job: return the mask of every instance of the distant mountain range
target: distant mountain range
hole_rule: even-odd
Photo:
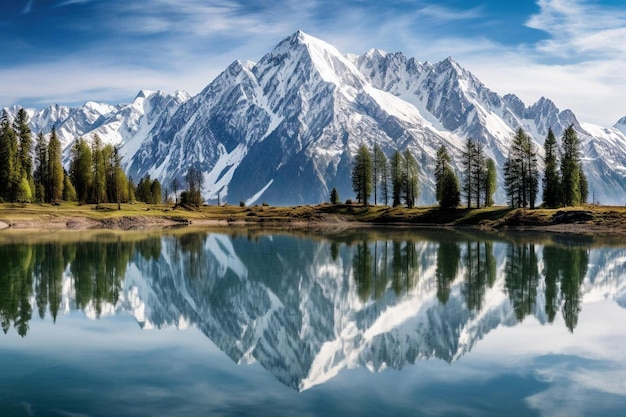
[[[458,171],[463,144],[468,136],[480,141],[499,168],[503,166],[514,131],[521,125],[541,147],[550,127],[558,135],[572,123],[582,142],[582,159],[589,182],[590,197],[604,204],[623,205],[626,201],[626,116],[610,128],[580,122],[570,110],[560,111],[548,97],[528,106],[513,94],[499,96],[451,58],[435,63],[423,63],[402,54],[372,50],[363,55],[344,55],[328,43],[298,31],[281,42],[257,63],[235,61],[195,97],[180,91],[173,95],[142,90],[130,105],[113,105],[90,102],[75,108],[56,105],[39,110],[28,109],[33,131],[48,133],[55,126],[65,148],[66,162],[69,149],[77,137],[91,138],[96,132],[106,143],[120,144],[127,173],[136,181],[147,174],[167,185],[174,177],[182,180],[190,165],[204,173],[204,198],[209,202],[221,201],[236,204],[241,201],[251,204],[267,202],[276,206],[328,202],[330,189],[336,187],[342,199],[353,197],[350,178],[352,156],[361,143],[372,147],[377,142],[389,155],[393,150],[409,148],[420,164],[421,193],[418,204],[435,203],[433,174],[435,151],[441,144],[447,145]],[[506,202],[500,168],[499,190],[495,196],[498,203]],[[8,110],[15,114],[17,106]]]

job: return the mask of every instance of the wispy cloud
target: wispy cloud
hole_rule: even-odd
[[[193,94],[198,92],[235,59],[255,61],[296,30],[303,30],[332,44],[345,53],[362,53],[372,48],[402,52],[421,61],[436,61],[451,55],[497,93],[517,93],[528,105],[542,96],[552,98],[560,108],[570,107],[584,120],[608,125],[626,114],[626,108],[613,105],[622,100],[626,79],[626,10],[622,7],[581,0],[537,0],[538,13],[517,19],[517,29],[521,34],[512,39],[502,16],[488,6],[469,7],[460,2],[436,2],[432,0],[392,0],[385,2],[366,0],[339,2],[328,0],[277,0],[272,2],[249,0],[152,0],[148,3],[117,0],[56,0],[51,7],[58,12],[58,8],[72,5],[72,16],[55,20],[55,26],[64,31],[54,49],[36,50],[38,42],[26,37],[9,37],[5,45],[27,44],[30,56],[45,56],[54,62],[46,62],[45,74],[35,76],[29,87],[23,87],[32,98],[39,91],[57,91],[54,97],[64,96],[63,89],[72,90],[72,96],[80,96],[79,84],[89,91],[120,91],[121,77],[125,78],[123,89],[184,89]],[[21,72],[36,74],[36,64],[16,62],[2,66],[14,79]],[[73,65],[83,66],[88,62],[93,76],[87,72],[65,86],[52,80],[64,79],[64,72],[74,73]],[[34,16],[43,8],[33,0],[28,0],[23,10]],[[18,90],[3,88],[2,95],[20,98]],[[530,32],[532,40],[524,39],[524,31]],[[39,13],[45,28],[46,17]],[[65,43],[66,38],[71,40],[71,48]],[[143,71],[148,77],[136,77]]]
[[[23,9],[22,8],[21,14],[24,15],[31,13],[34,1],[35,0],[28,0],[26,4]]]
[[[542,53],[567,58],[585,58],[592,59],[621,56],[626,52],[626,9],[622,6],[601,5],[578,0],[539,0],[540,12],[528,19],[527,26],[544,31],[550,34],[550,39],[539,43],[536,49]]]
[[[96,0],[66,0],[56,4],[54,7],[62,7],[77,4],[83,4],[91,2]]]

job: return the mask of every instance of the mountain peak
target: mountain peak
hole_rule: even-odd
[[[142,89],[141,89],[137,95],[136,94],[135,100],[137,99],[144,98],[144,99],[154,94],[155,92],[150,90]]]
[[[385,51],[377,48],[372,48],[364,55],[367,57],[371,59],[372,58],[384,58],[389,54]]]
[[[615,128],[619,130],[626,135],[626,116],[623,116],[614,126]]]
[[[319,74],[322,80],[337,85],[343,85],[351,87],[361,86],[365,82],[363,76],[350,61],[333,46],[326,42],[303,32],[298,31],[279,43],[272,52],[264,56],[255,68],[260,79],[267,74],[273,74],[278,68],[282,68],[286,78],[298,77],[294,72],[297,68],[301,71],[309,67]],[[303,66],[299,64],[307,63]]]
[[[341,55],[335,47],[324,41],[299,30],[279,43],[275,50],[278,49],[289,48],[293,49],[294,46],[301,45],[305,46],[309,49],[313,49],[330,51],[334,54]]]

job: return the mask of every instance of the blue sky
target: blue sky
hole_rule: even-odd
[[[18,104],[31,107],[42,107],[54,103],[75,105],[86,101],[129,102],[140,89],[163,90],[171,93],[178,89],[196,94],[234,60],[258,60],[284,38],[299,30],[327,41],[344,53],[363,53],[372,48],[402,52],[421,61],[436,62],[450,55],[481,79],[489,88],[501,94],[515,93],[529,105],[542,96],[552,98],[560,109],[571,108],[581,120],[610,126],[626,114],[626,0],[518,0],[509,2],[494,0],[345,0],[215,0],[8,0],[1,3],[0,27],[0,106]]]

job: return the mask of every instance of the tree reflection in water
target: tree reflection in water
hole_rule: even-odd
[[[590,247],[588,243],[571,244],[564,238],[538,244],[485,236],[451,233],[403,233],[388,236],[384,234],[330,235],[320,240],[279,247],[260,246],[242,255],[240,259],[256,272],[249,278],[262,283],[280,297],[298,289],[292,285],[281,282],[312,267],[317,260],[314,251],[322,244],[327,245],[326,256],[335,263],[347,260],[359,299],[363,302],[382,300],[387,293],[399,298],[415,291],[429,291],[427,287],[419,288],[420,275],[432,268],[434,275],[431,286],[441,306],[449,302],[452,288],[458,284],[467,309],[476,312],[482,310],[486,292],[497,280],[497,264],[502,261],[504,287],[517,320],[521,321],[528,315],[544,313],[548,322],[552,323],[560,310],[569,331],[574,332],[581,307],[581,285],[587,273]],[[144,263],[157,262],[164,256],[164,238],[170,242],[167,256],[171,263],[184,265],[184,280],[204,280],[215,258],[207,247],[208,233],[184,233],[173,236],[153,236],[131,240],[113,237],[84,241],[0,244],[0,323],[5,334],[13,326],[21,337],[27,335],[34,308],[41,319],[49,314],[53,321],[57,320],[62,304],[64,282],[70,277],[73,308],[92,311],[99,318],[106,306],[117,306],[127,270],[135,257],[143,259]],[[499,261],[493,252],[496,245],[503,249],[504,258]],[[253,248],[257,241],[248,235],[248,246]],[[212,297],[216,305],[225,301]],[[546,299],[542,306],[537,305],[539,299]],[[537,297],[540,290],[544,291],[543,298]]]

